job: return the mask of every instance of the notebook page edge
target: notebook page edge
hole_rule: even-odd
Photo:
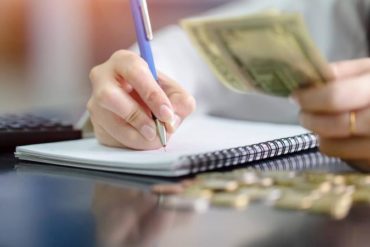
[[[112,172],[124,173],[131,174],[144,175],[148,175],[164,177],[179,177],[189,175],[189,170],[183,169],[159,170],[160,169],[155,170],[151,169],[142,169],[115,167],[103,165],[91,165],[68,161],[58,159],[58,160],[47,158],[41,158],[38,156],[28,155],[26,154],[16,153],[16,157],[23,161],[28,161],[41,163],[46,164],[51,164],[61,166],[81,168],[85,169]]]
[[[130,162],[130,163],[119,161],[114,162],[101,159],[101,160],[92,159],[86,158],[81,158],[74,156],[69,156],[64,154],[53,152],[49,150],[43,149],[43,147],[48,147],[62,145],[67,144],[71,142],[75,144],[80,143],[90,142],[95,140],[95,138],[88,138],[90,139],[85,139],[74,141],[55,142],[53,143],[37,144],[22,146],[17,147],[15,153],[19,157],[27,155],[38,156],[41,158],[50,160],[54,159],[58,159],[66,162],[70,162],[83,164],[90,165],[99,165],[103,164],[108,166],[129,168],[135,169],[139,168],[144,169],[151,169],[155,167],[160,170],[161,169],[168,169],[172,166],[170,165],[177,160],[171,158],[163,159],[159,162],[155,162],[147,163],[143,164],[142,162]],[[103,147],[109,149],[107,150],[111,150],[114,148]]]

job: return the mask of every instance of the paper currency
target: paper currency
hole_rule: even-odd
[[[241,17],[237,18],[221,19],[210,18],[206,19],[188,19],[181,21],[182,25],[205,60],[222,83],[227,87],[235,91],[243,93],[256,92],[279,96],[288,96],[295,90],[302,87],[317,86],[324,84],[333,77],[330,69],[311,39],[303,20],[299,14],[273,12]]]

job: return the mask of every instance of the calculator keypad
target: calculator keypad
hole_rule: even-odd
[[[48,130],[53,129],[57,130],[66,129],[73,129],[73,125],[66,122],[61,122],[56,119],[50,119],[29,114],[25,115],[16,115],[10,114],[8,115],[0,116],[0,131],[8,130],[9,131],[25,131],[37,129],[40,130]]]
[[[43,117],[30,114],[17,115],[13,114],[7,114],[5,115],[0,115],[0,150],[4,149],[8,150],[9,148],[13,149],[17,146],[22,145],[42,143],[58,141],[81,139],[82,134],[80,130],[75,130],[72,124],[56,119]]]

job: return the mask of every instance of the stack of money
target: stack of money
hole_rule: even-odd
[[[264,203],[272,206],[278,209],[304,211],[310,213],[328,215],[335,219],[342,219],[346,217],[350,210],[353,204],[366,204],[370,205],[370,175],[355,173],[345,173],[337,174],[311,171],[299,172],[259,172],[248,169],[242,169],[226,173],[207,173],[202,175],[198,175],[193,181],[189,182],[183,183],[182,189],[175,190],[176,195],[166,195],[164,202],[166,207],[181,209],[185,209],[184,205],[189,209],[194,209],[196,205],[201,205],[202,212],[211,207],[231,208],[242,210],[247,208],[250,203]]]
[[[308,33],[302,17],[298,14],[290,13],[282,13],[277,11],[235,18],[224,19],[208,18],[196,18],[183,20],[181,24],[205,60],[222,83],[227,87],[235,91],[243,93],[252,92],[258,92],[278,96],[288,96],[298,88],[322,85],[333,78],[332,71],[315,46]]]

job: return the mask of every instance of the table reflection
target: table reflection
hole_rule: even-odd
[[[243,211],[213,208],[202,214],[164,209],[158,205],[159,198],[148,190],[155,187],[162,194],[173,192],[173,187],[163,186],[163,180],[152,178],[43,165],[19,162],[15,171],[0,172],[0,246],[18,247],[23,246],[31,247],[68,246],[100,246],[109,247],[118,246],[139,247],[144,246],[177,247],[230,246],[234,247],[257,246],[368,246],[370,239],[368,232],[370,225],[370,212],[368,206],[353,208],[347,218],[337,221],[318,215],[311,215],[304,212],[281,210],[277,210],[267,205],[253,204]],[[182,181],[181,186],[191,185],[191,181]],[[179,187],[174,187],[178,191]]]
[[[97,235],[99,246],[111,247],[122,246],[142,247],[151,246],[156,246],[159,240],[161,235],[174,227],[188,222],[191,217],[191,212],[180,212],[172,210],[164,210],[159,207],[159,196],[147,192],[100,183],[96,185],[93,196],[92,207],[94,217],[95,216]]]

